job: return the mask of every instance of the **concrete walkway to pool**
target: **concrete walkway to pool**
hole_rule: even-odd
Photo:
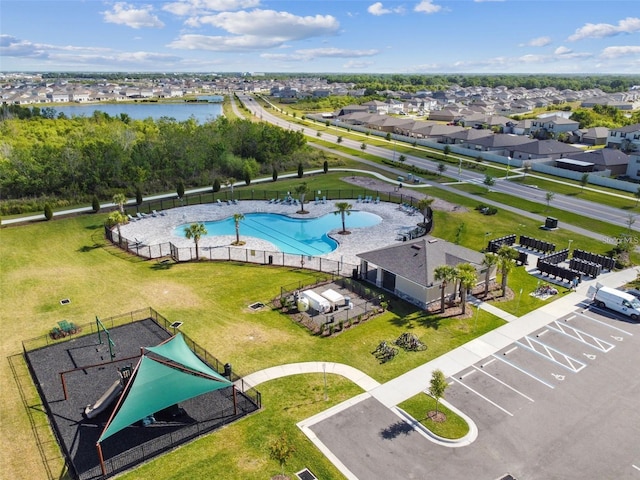
[[[170,242],[180,248],[194,247],[194,242],[184,237],[178,227],[196,222],[216,221],[231,217],[235,214],[262,213],[284,214],[293,218],[310,219],[336,212],[335,200],[318,201],[314,199],[304,205],[306,213],[299,215],[300,205],[273,203],[263,200],[243,200],[233,204],[221,203],[205,204],[173,208],[159,213],[155,216],[148,215],[144,218],[135,220],[121,226],[122,236],[141,246],[155,246]],[[399,239],[399,233],[413,229],[423,219],[422,215],[403,208],[396,203],[349,200],[352,205],[352,212],[359,211],[374,213],[381,218],[381,222],[373,227],[353,228],[349,227],[349,215],[344,219],[349,235],[338,235],[339,228],[327,233],[340,244],[338,248],[322,257],[355,265],[360,264],[356,254],[388,246]],[[275,245],[265,240],[243,235],[242,222],[240,222],[240,238],[246,245],[232,248],[248,250],[278,251]],[[235,235],[203,236],[199,242],[199,249],[205,252],[209,248],[228,247],[236,240]]]

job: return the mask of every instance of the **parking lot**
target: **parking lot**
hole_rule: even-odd
[[[584,304],[570,313],[556,317],[548,323],[448,378],[450,385],[445,394],[446,400],[472,418],[479,430],[478,438],[470,445],[462,448],[449,448],[435,444],[414,431],[400,429],[397,417],[370,398],[313,426],[312,430],[357,479],[402,478],[433,478],[467,478],[493,480],[509,474],[518,479],[640,479],[640,377],[636,371],[640,362],[640,326],[614,313]]]

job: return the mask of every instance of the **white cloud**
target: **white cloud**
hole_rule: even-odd
[[[552,41],[550,37],[546,36],[544,36],[540,37],[534,38],[530,40],[525,44],[522,46],[543,47],[549,45]]]
[[[570,41],[575,41],[590,38],[601,38],[614,36],[622,34],[630,34],[640,31],[640,18],[629,17],[619,21],[617,25],[603,23],[597,24],[588,23],[584,26],[576,30],[576,32],[567,39]]]
[[[422,0],[414,7],[414,11],[428,14],[435,13],[441,11],[442,7],[438,5],[433,4],[431,0]]]
[[[382,3],[380,2],[376,2],[368,7],[367,9],[368,13],[369,13],[375,16],[379,16],[392,13],[392,11],[386,8],[384,8]]]
[[[150,5],[142,5],[138,8],[124,2],[117,2],[111,11],[101,12],[104,18],[105,22],[123,25],[136,29],[146,27],[160,28],[164,27],[164,23],[160,21],[158,17],[152,13],[153,7]]]
[[[612,46],[604,49],[600,55],[600,57],[607,58],[616,58],[624,56],[635,55],[640,55],[640,46]]]
[[[261,58],[269,60],[282,61],[310,61],[317,58],[354,58],[372,56],[379,54],[379,51],[374,49],[366,50],[353,50],[334,48],[329,47],[327,48],[305,49],[298,50],[292,53],[264,53],[260,55]]]
[[[560,46],[554,50],[554,54],[559,55],[564,55],[572,53],[572,50],[564,46]]]
[[[271,10],[252,10],[254,11],[224,12],[219,14],[204,16],[198,19],[200,24],[209,25],[228,31],[233,36],[212,36],[189,34],[185,34],[169,44],[169,48],[196,49],[219,51],[227,51],[270,48],[282,45],[287,42],[335,34],[339,28],[339,22],[331,15],[320,15],[301,17],[285,12],[279,12]]]
[[[74,46],[70,45],[58,45],[35,43],[9,35],[0,35],[0,57],[15,57],[38,58],[50,58],[57,52],[73,52],[74,55],[93,54],[105,52],[110,52],[111,50],[107,48]]]
[[[389,9],[390,8],[385,8],[381,2],[376,2],[367,8],[367,12],[375,16],[380,16],[388,14],[395,13],[401,14],[405,12],[404,7],[400,6]]]
[[[215,12],[232,11],[249,8],[254,8],[260,6],[260,0],[180,0],[178,1],[165,4],[162,9],[179,16],[193,16]]]

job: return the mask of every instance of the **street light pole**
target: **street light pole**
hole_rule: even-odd
[[[507,165],[506,178],[508,181],[509,176],[510,166],[511,157],[509,155],[507,158]]]

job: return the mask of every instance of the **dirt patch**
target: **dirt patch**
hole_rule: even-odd
[[[430,420],[436,423],[442,423],[446,421],[446,415],[442,412],[433,410],[428,412],[427,417]]]
[[[397,185],[382,181],[371,177],[352,176],[340,178],[345,182],[370,190],[387,193],[398,193],[397,189]],[[436,198],[431,205],[432,209],[447,212],[465,212],[469,210],[465,207],[464,207]],[[434,198],[416,189],[408,189],[403,192],[407,195],[410,191],[410,195],[417,199],[428,198]]]

